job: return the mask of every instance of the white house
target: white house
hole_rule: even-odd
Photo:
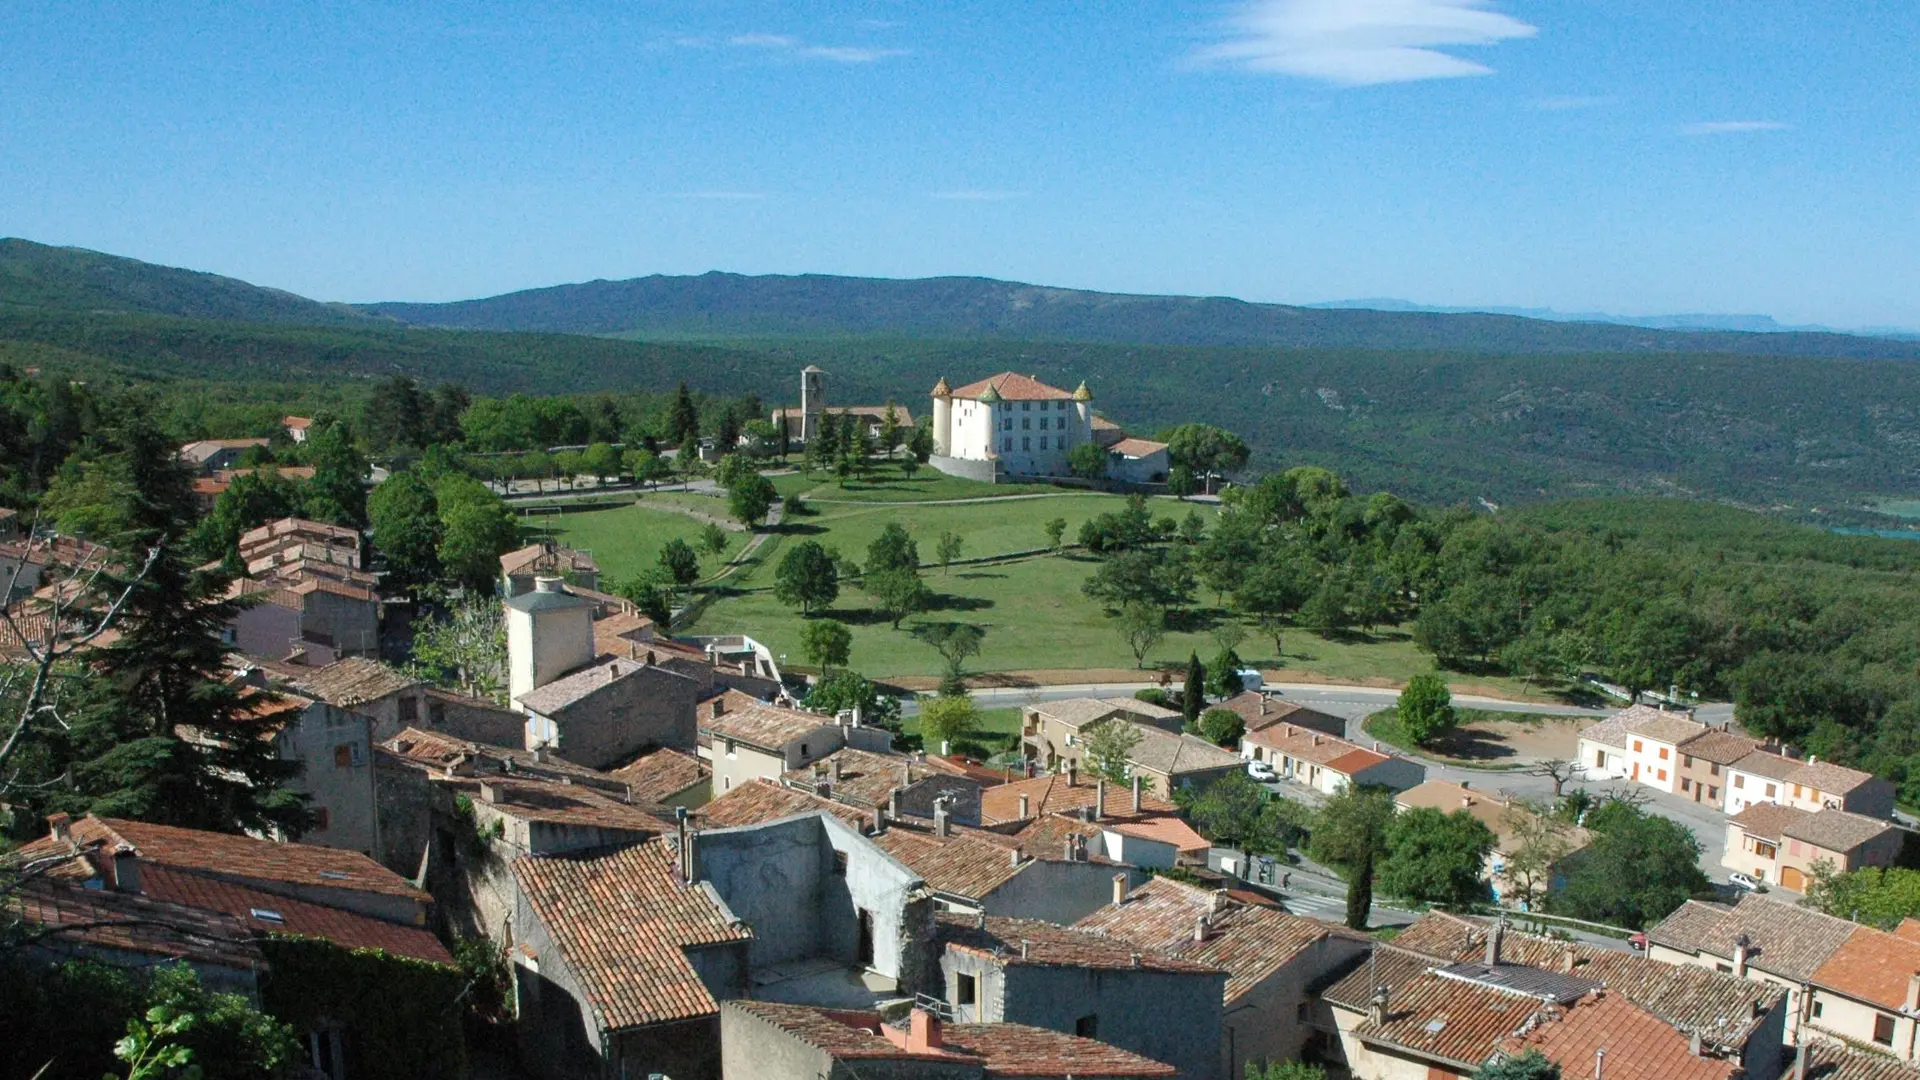
[[[1007,372],[952,390],[943,377],[932,390],[933,467],[950,474],[990,480],[1001,474],[1032,476],[1068,476],[1068,455],[1074,446],[1094,442],[1091,407],[1092,394],[1083,383],[1071,392],[1042,383],[1035,377]]]
[[[1144,439],[1128,437],[1113,443],[1109,448],[1108,477],[1126,483],[1141,484],[1166,483],[1170,469],[1168,444]]]
[[[1579,741],[1580,764],[1589,778],[1626,778],[1668,793],[1675,793],[1680,770],[1679,745],[1709,731],[1706,725],[1679,714],[1637,704],[1582,731]]]

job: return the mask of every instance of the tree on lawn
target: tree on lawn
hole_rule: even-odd
[[[728,500],[730,513],[744,525],[753,528],[765,519],[777,498],[777,493],[771,481],[756,472],[729,487]]]
[[[946,666],[941,682],[940,692],[945,696],[964,692],[964,674],[966,661],[980,652],[983,645],[984,631],[978,626],[965,623],[922,623],[913,629],[913,635],[934,648],[941,656]]]
[[[669,440],[680,449],[683,461],[689,450],[697,455],[697,442],[700,430],[698,410],[685,382],[680,382],[673,401],[669,407],[666,429]]]
[[[902,443],[903,433],[899,418],[898,410],[892,403],[888,403],[884,409],[879,430],[879,451],[883,456],[891,458],[894,452]]]
[[[668,573],[656,567],[643,572],[634,578],[625,580],[616,585],[613,590],[618,595],[634,604],[640,613],[653,621],[660,632],[670,632],[672,619],[671,615],[676,587]]]
[[[1386,854],[1388,828],[1396,812],[1391,794],[1381,788],[1344,786],[1324,803],[1316,817],[1309,851],[1314,860],[1339,870],[1348,881],[1346,921],[1350,928],[1364,930],[1369,920],[1377,862]]]
[[[387,571],[386,586],[416,596],[437,581],[442,571],[438,553],[444,533],[434,489],[412,470],[402,470],[375,488],[368,498],[367,509],[374,544],[385,559]]]
[[[1310,814],[1301,803],[1271,795],[1240,770],[1208,784],[1186,807],[1198,830],[1216,845],[1236,849],[1246,856],[1253,854],[1283,854],[1303,837]]]
[[[1063,537],[1068,524],[1064,518],[1055,518],[1046,522],[1043,528],[1050,550],[1058,551],[1062,548]]]
[[[895,522],[889,522],[869,545],[866,569],[868,573],[895,570],[917,571],[920,565],[917,545],[903,526]]]
[[[1118,785],[1128,784],[1132,778],[1130,756],[1144,737],[1136,724],[1121,719],[1112,719],[1097,724],[1082,732],[1085,744],[1084,763],[1092,773]]]
[[[1186,469],[1196,482],[1214,474],[1233,474],[1246,466],[1251,450],[1237,435],[1214,426],[1200,423],[1188,423],[1163,433],[1160,441],[1167,443],[1170,466]]]
[[[715,434],[715,445],[717,452],[724,454],[732,454],[738,449],[742,427],[741,422],[735,408],[729,407],[722,410]]]
[[[1399,728],[1417,744],[1423,746],[1457,726],[1457,716],[1451,703],[1450,692],[1443,677],[1437,674],[1427,673],[1413,676],[1397,698],[1395,712]]]
[[[927,463],[933,453],[934,443],[928,420],[924,420],[914,428],[906,443],[914,468]],[[907,475],[911,477],[913,469],[907,468]]]
[[[944,573],[950,573],[951,563],[960,557],[963,547],[963,539],[959,534],[949,530],[942,533],[937,543],[936,552]]]
[[[1562,1071],[1559,1065],[1546,1057],[1537,1049],[1530,1049],[1518,1056],[1502,1055],[1482,1066],[1473,1076],[1473,1080],[1562,1080]]]
[[[1197,730],[1198,718],[1205,705],[1206,670],[1195,652],[1190,654],[1183,687],[1181,705],[1184,717],[1184,726],[1189,731]]]
[[[644,449],[629,449],[623,456],[625,467],[638,483],[656,483],[670,474],[671,468],[656,452]]]
[[[581,467],[586,473],[595,477],[598,482],[604,484],[609,478],[618,476],[622,466],[622,455],[608,442],[596,442],[588,446],[581,456]]]
[[[798,608],[807,616],[832,604],[839,594],[839,578],[835,556],[817,542],[809,540],[795,545],[783,558],[776,571],[775,596],[779,602]]]
[[[1436,809],[1421,807],[1398,812],[1387,828],[1387,856],[1378,873],[1379,886],[1390,894],[1415,902],[1463,909],[1490,899],[1489,889],[1482,876],[1495,843],[1493,832],[1464,808],[1445,815]]]
[[[1206,685],[1207,691],[1216,698],[1225,699],[1241,693],[1244,688],[1239,672],[1245,667],[1245,663],[1231,646],[1225,646],[1212,660]]]
[[[683,539],[677,537],[668,541],[663,547],[658,557],[658,566],[665,572],[676,588],[685,589],[693,585],[700,577],[699,558],[692,546]]]
[[[1136,668],[1143,668],[1145,657],[1164,639],[1166,631],[1165,614],[1161,608],[1136,599],[1123,605],[1117,617],[1117,624],[1126,643],[1136,660]]]
[[[807,621],[801,628],[800,640],[802,655],[823,674],[831,673],[833,669],[843,667],[850,661],[851,631],[845,624],[831,618]]]
[[[1072,475],[1090,480],[1099,480],[1106,478],[1108,466],[1108,452],[1096,443],[1082,443],[1070,449],[1067,459],[1069,471]]]
[[[1831,862],[1823,859],[1815,862],[1811,869],[1812,882],[1806,892],[1806,905],[1830,915],[1875,926],[1891,931],[1905,919],[1920,916],[1920,871],[1899,867],[1868,867],[1840,874]]]
[[[704,526],[699,535],[700,547],[707,555],[716,556],[724,554],[728,545],[728,536],[726,530],[717,524],[710,522]]]
[[[1231,709],[1215,707],[1204,710],[1198,722],[1201,735],[1218,746],[1236,748],[1246,728],[1243,718]]]
[[[942,694],[922,702],[920,713],[920,725],[923,749],[930,753],[950,753],[953,746],[978,726],[979,718],[978,709],[970,695],[962,692],[957,694]]]
[[[1609,800],[1587,813],[1585,825],[1591,837],[1588,848],[1567,858],[1566,885],[1549,897],[1550,910],[1588,920],[1641,929],[1664,918],[1690,897],[1709,888],[1708,880],[1698,867],[1700,844],[1685,826],[1666,817],[1649,814],[1639,806],[1622,800]]]
[[[904,617],[926,610],[933,600],[933,593],[912,569],[889,569],[865,573],[861,586],[876,600],[878,608],[889,620],[894,629],[898,629]]]

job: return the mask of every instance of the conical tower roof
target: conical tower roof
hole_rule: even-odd
[[[946,398],[951,396],[951,390],[944,376],[940,377],[932,391],[932,397],[937,398]]]
[[[1083,379],[1073,394],[1073,400],[1084,402],[1093,400],[1093,395]]]
[[[990,383],[985,391],[980,394],[977,399],[980,403],[992,404],[1001,402],[1003,399],[995,386]]]

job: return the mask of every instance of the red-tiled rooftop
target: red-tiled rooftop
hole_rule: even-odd
[[[694,811],[704,827],[719,828],[753,825],[798,814],[825,811],[858,828],[871,826],[872,813],[762,779],[755,779],[735,786]]]
[[[1533,1049],[1563,1066],[1568,1074],[1576,1076],[1595,1061],[1597,1053],[1604,1051],[1605,1080],[1725,1080],[1744,1075],[1740,1062],[1703,1056],[1692,1052],[1688,1036],[1617,994],[1602,989],[1568,1006],[1548,1010],[1554,1018],[1503,1042],[1502,1050],[1517,1055]]]
[[[1030,1078],[1076,1077],[1097,1080],[1175,1076],[1175,1068],[1102,1042],[1020,1024],[940,1024],[940,1047],[919,1051],[907,1050],[882,1033],[887,1030],[878,1012],[833,1010],[755,1001],[733,1001],[728,1005],[776,1026],[807,1045],[843,1061],[925,1061],[980,1065],[988,1076]]]
[[[995,960],[1004,966],[1023,965],[1119,970],[1141,969],[1167,973],[1203,975],[1224,975],[1222,968],[1161,951],[1143,948],[1086,931],[1035,920],[944,914],[937,915],[937,936],[944,946]]]
[[[1015,780],[983,790],[982,799],[982,819],[989,823],[1023,820],[1018,802],[1023,794],[1028,798],[1027,818],[1080,810],[1096,804],[1096,780],[1086,776],[1072,778],[1059,774],[1047,774],[1030,778]],[[1132,814],[1132,792],[1130,788],[1101,781],[1105,788],[1104,799],[1107,814]],[[1142,792],[1141,812],[1164,815],[1180,813],[1176,805],[1153,794]]]
[[[739,710],[729,709],[719,717],[710,716],[710,710],[702,713],[699,726],[717,738],[728,739],[772,751],[780,750],[789,742],[806,736],[823,726],[835,725],[833,717],[757,702]]]
[[[628,783],[636,803],[663,804],[711,777],[711,769],[694,755],[669,747],[659,747],[645,752],[626,764],[609,771],[611,777]]]
[[[445,946],[429,931],[415,926],[404,926],[363,915],[263,892],[243,885],[149,865],[140,871],[140,889],[151,899],[226,914],[253,933],[319,938],[349,949],[375,949],[449,966],[455,962]]]
[[[240,921],[219,912],[180,905],[149,897],[38,879],[19,888],[8,901],[27,924],[53,931],[50,944],[113,949],[166,958],[206,962],[239,969],[258,969],[265,965],[258,946]]]
[[[1007,371],[950,391],[952,398],[979,400],[991,388],[1005,401],[1070,400],[1074,396],[1071,392],[1040,382],[1036,377]]]

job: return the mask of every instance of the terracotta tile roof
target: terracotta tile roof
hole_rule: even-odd
[[[250,932],[261,935],[274,934],[325,939],[346,949],[376,949],[437,964],[451,965],[455,962],[446,948],[432,933],[420,927],[399,925],[364,915],[267,893],[243,885],[150,865],[141,869],[140,891],[152,899],[229,915]],[[278,920],[255,913],[269,913],[281,916]]]
[[[1829,761],[1816,761],[1807,763],[1784,778],[1789,783],[1800,784],[1826,794],[1843,795],[1875,780],[1874,774],[1860,770],[1841,766]]]
[[[551,573],[557,570],[584,573],[598,573],[599,568],[590,553],[566,547],[544,543],[536,543],[500,556],[499,562],[503,573],[509,576],[520,573]]]
[[[747,1000],[732,1000],[725,1007],[742,1011],[780,1028],[806,1045],[842,1060],[962,1061],[959,1054],[937,1051],[921,1053],[909,1052],[896,1045],[882,1034],[884,1021],[877,1012],[854,1010],[831,1010],[799,1005]]]
[[[1806,1080],[1920,1080],[1920,1065],[1907,1064],[1883,1053],[1850,1047],[1838,1042],[1819,1039],[1803,1043],[1803,1052],[1808,1055],[1808,1066],[1805,1074]]]
[[[842,414],[865,417],[877,422],[883,419],[889,406],[883,405],[844,406],[830,405],[823,410],[828,414]],[[914,425],[913,418],[909,410],[902,406],[891,406],[895,410],[897,423],[904,429],[911,429]],[[803,414],[797,406],[774,410],[773,417],[777,422],[781,417],[798,418]]]
[[[1031,376],[1019,374],[1009,371],[954,389],[951,394],[952,398],[967,399],[980,399],[991,387],[1003,400],[1018,401],[1055,400],[1072,400],[1071,392],[1043,383]]]
[[[1330,768],[1338,761],[1358,751],[1368,756],[1350,759],[1357,768],[1366,768],[1389,760],[1384,756],[1363,748],[1352,742],[1320,731],[1283,721],[1245,734],[1247,740],[1299,760]]]
[[[1034,859],[1020,852],[1019,844],[1010,838],[962,826],[951,826],[951,835],[942,839],[929,830],[892,822],[885,830],[871,837],[876,845],[924,879],[928,886],[940,893],[979,902],[1032,864]]]
[[[1089,932],[1034,920],[942,914],[937,915],[936,937],[946,949],[957,950],[992,960],[1003,966],[1024,965],[1112,970],[1140,970],[1219,977],[1225,973],[1218,967],[1157,950],[1146,949]]]
[[[1644,739],[1678,745],[1707,731],[1707,726],[1681,713],[1664,711],[1652,706],[1637,704],[1623,710],[1615,716],[1630,734],[1639,736]]]
[[[1749,754],[1733,763],[1730,768],[1743,772],[1782,781],[1803,766],[1797,759],[1788,758],[1776,753],[1762,749]]]
[[[1325,731],[1344,732],[1347,723],[1344,719],[1257,691],[1245,691],[1215,704],[1211,708],[1225,708],[1242,717],[1246,730],[1250,731],[1285,721]]]
[[[1710,729],[1705,732],[1680,744],[1681,753],[1720,765],[1732,765],[1764,745],[1760,740],[1726,730]]]
[[[1385,755],[1362,748],[1357,748],[1324,764],[1327,769],[1342,775],[1353,776],[1391,760]]]
[[[1076,729],[1109,719],[1124,711],[1124,707],[1110,700],[1094,698],[1076,698],[1034,704],[1029,708],[1044,718],[1067,727]],[[1132,704],[1145,706],[1150,703],[1136,702]],[[1157,714],[1141,713],[1150,717]]]
[[[1183,820],[1173,816],[1142,816],[1119,821],[1110,825],[1114,831],[1127,835],[1170,844],[1181,854],[1204,853],[1212,844]]]
[[[288,415],[282,418],[282,427],[294,430],[304,430],[310,428],[314,422],[312,418]]]
[[[270,440],[263,438],[241,438],[237,439],[208,439],[192,441],[184,444],[180,447],[179,454],[182,458],[197,463],[203,463],[213,457],[220,451],[226,449],[242,449],[268,446]]]
[[[1729,823],[1737,826],[1750,835],[1776,841],[1780,839],[1787,828],[1795,822],[1813,816],[1807,811],[1777,803],[1755,803],[1728,819]]]
[[[822,727],[833,727],[836,719],[829,716],[756,702],[738,710],[730,709],[720,717],[711,717],[710,711],[701,715],[700,728],[718,738],[729,739],[777,753],[790,741],[805,737]]]
[[[1127,757],[1131,765],[1160,775],[1176,777],[1191,773],[1243,768],[1244,761],[1238,754],[1224,749],[1202,738],[1185,734],[1174,734],[1142,724],[1134,724],[1135,729],[1141,733],[1141,737]]]
[[[545,716],[562,716],[569,710],[586,702],[619,682],[630,679],[645,680],[657,686],[660,680],[683,680],[687,677],[644,662],[609,657],[599,659],[590,666],[529,691],[514,700],[527,710]]]
[[[877,1012],[821,1009],[756,1001],[731,1001],[725,1007],[744,1011],[778,1027],[810,1047],[845,1061],[926,1061],[981,1065],[987,1076],[1031,1078],[1073,1077],[1100,1080],[1139,1077],[1171,1077],[1177,1074],[1172,1067],[1101,1042],[1034,1027],[1009,1023],[941,1025],[942,1048],[923,1052],[908,1052],[884,1035],[884,1022]]]
[[[1920,941],[1920,921],[1912,917],[1905,917],[1891,932],[1896,935],[1911,941]]]
[[[1620,718],[1620,714],[1616,714],[1583,729],[1580,733],[1579,739],[1623,750],[1628,747],[1628,736],[1625,724]]]
[[[514,875],[528,902],[559,949],[600,1024],[615,1030],[714,1015],[718,1006],[685,954],[688,949],[749,941],[752,934],[698,886],[688,887],[678,879],[670,841],[656,840],[601,855],[523,857],[512,864]]]
[[[1030,778],[1017,780],[985,789],[982,796],[982,819],[988,824],[1020,821],[1019,797],[1028,796],[1028,818],[1079,810],[1096,804],[1095,781],[1082,776],[1072,785],[1064,774],[1047,774]],[[1132,812],[1132,792],[1130,788],[1101,781],[1105,789],[1105,806],[1110,813]],[[1163,815],[1180,813],[1177,806],[1157,796],[1142,792],[1142,812]]]
[[[1448,961],[1414,951],[1389,945],[1375,945],[1366,962],[1324,990],[1321,995],[1327,1000],[1350,1011],[1365,1012],[1378,985],[1396,989],[1427,971],[1443,966]]]
[[[1648,934],[1652,941],[1672,948],[1731,959],[1736,935],[1748,937],[1750,966],[1794,982],[1805,982],[1854,934],[1857,924],[1795,905],[1750,893],[1731,908],[1690,901]]]
[[[630,784],[635,802],[655,805],[662,804],[711,777],[711,769],[695,756],[674,748],[660,747],[642,753],[629,763],[609,771],[609,775]]]
[[[582,784],[490,776],[436,780],[447,788],[467,795],[473,802],[516,820],[559,826],[586,827],[655,836],[671,831],[672,823],[641,805],[631,804]],[[491,789],[491,800],[485,793]]]
[[[921,762],[903,754],[881,753],[850,747],[844,747],[811,765],[785,773],[785,779],[792,785],[812,790],[816,781],[833,775],[832,770],[837,765],[839,779],[831,781],[832,798],[861,805],[870,808],[884,804],[895,787],[907,786],[939,772]]]
[[[319,887],[405,897],[426,903],[428,895],[362,853],[297,843],[283,843],[249,837],[89,815],[72,821],[72,838],[79,848],[98,843],[110,850],[124,843],[132,845],[144,862],[225,879]],[[19,849],[30,858],[36,853],[51,853],[59,843],[48,837]]]
[[[1139,438],[1124,438],[1107,447],[1110,451],[1134,458],[1142,458],[1168,450],[1168,444]]]
[[[1364,942],[1366,936],[1274,908],[1226,901],[1216,914],[1215,893],[1165,878],[1155,878],[1131,892],[1123,905],[1108,905],[1082,919],[1074,926],[1143,948],[1166,951],[1227,971],[1224,1000],[1229,1007],[1306,950],[1336,935]],[[1205,941],[1195,940],[1196,921],[1202,916],[1210,917]]]
[[[1920,971],[1920,943],[1870,927],[1861,926],[1810,977],[1813,984],[1889,1010],[1899,1011],[1906,1003],[1910,980]]]
[[[1546,1003],[1537,998],[1428,971],[1416,975],[1391,988],[1385,1022],[1376,1024],[1369,1015],[1353,1031],[1363,1042],[1384,1045],[1473,1070],[1485,1062],[1506,1038],[1546,1014]]]
[[[1847,853],[1896,829],[1893,822],[1832,808],[1827,808],[1787,823],[1782,831],[1787,837],[1809,843],[1828,851]]]
[[[593,623],[594,645],[598,653],[635,659],[643,659],[647,648],[654,647],[647,639],[654,634],[654,623],[649,617],[632,612],[617,612]]]
[[[547,750],[538,753],[516,746],[501,746],[457,738],[445,733],[410,727],[381,744],[382,748],[405,762],[419,767],[443,770],[449,766],[461,775],[480,775],[510,771],[536,777],[561,777],[618,793],[624,793],[625,781],[611,774],[576,764]],[[491,703],[468,699],[429,688],[429,694],[491,707]]]
[[[1011,770],[997,770],[989,768],[958,755],[943,756],[935,754],[928,754],[923,757],[924,763],[933,770],[950,775],[971,779],[981,784],[983,788],[998,786],[1012,779]]]
[[[1599,991],[1563,1008],[1553,1010],[1558,1016],[1502,1043],[1500,1049],[1515,1056],[1536,1049],[1574,1076],[1592,1065],[1599,1051],[1605,1050],[1604,1069],[1607,1080],[1726,1080],[1745,1075],[1739,1061],[1705,1057],[1693,1053],[1686,1035],[1618,994]]]
[[[703,827],[720,828],[753,825],[798,814],[825,811],[853,826],[864,830],[872,825],[871,814],[854,807],[761,779],[756,779],[738,785],[699,808],[695,813],[702,819]]]
[[[22,886],[3,902],[18,911],[25,924],[45,928],[60,928],[49,941],[54,945],[107,948],[167,958],[199,961],[244,970],[258,970],[265,966],[259,947],[239,921],[219,912],[182,906],[148,897],[39,879]]]
[[[344,708],[370,703],[407,689],[421,685],[420,681],[374,660],[360,657],[352,657],[339,660],[293,679],[295,688],[310,696]]]
[[[1778,987],[1699,967],[1667,964],[1640,955],[1589,946],[1508,930],[1503,938],[1502,961],[1547,970],[1562,971],[1571,953],[1573,976],[1599,982],[1672,1026],[1699,1032],[1707,1041],[1726,1046],[1743,1046],[1760,1025],[1762,1016],[1781,1002],[1785,992]],[[1484,921],[1430,911],[1395,938],[1395,946],[1452,962],[1483,959],[1488,926]]]

